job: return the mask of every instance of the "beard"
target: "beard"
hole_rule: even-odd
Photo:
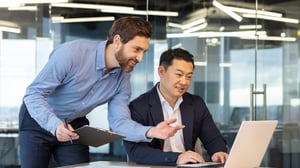
[[[126,56],[126,52],[125,52],[123,47],[121,47],[121,49],[117,52],[116,56],[116,60],[117,60],[122,70],[123,70],[127,72],[131,72],[133,70],[135,66],[138,62],[136,59],[127,59]]]
[[[123,63],[119,62],[120,64],[121,69],[127,72],[129,72],[133,71],[134,67],[135,66],[130,66],[130,61],[132,60],[127,60],[127,61]]]

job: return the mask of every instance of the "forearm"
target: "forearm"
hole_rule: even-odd
[[[53,112],[50,107],[50,106],[44,98],[40,96],[34,95],[26,95],[23,100],[26,107],[30,116],[44,129],[50,132],[54,135],[55,135],[55,132],[58,125],[62,123],[62,122]]]
[[[124,146],[126,150],[129,157],[130,161],[142,164],[146,164],[165,165],[172,165],[172,166],[176,165],[176,162],[179,155],[179,153],[173,152],[163,152],[162,149],[156,148],[148,145],[151,145],[148,143],[137,143],[126,141],[124,141]]]

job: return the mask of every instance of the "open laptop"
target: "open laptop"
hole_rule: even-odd
[[[232,168],[255,167],[259,167],[261,163],[264,156],[273,134],[278,122],[277,120],[262,120],[260,121],[243,121],[239,129],[228,157],[224,165],[217,164],[212,162],[203,164],[186,164],[176,166],[179,168],[202,167],[200,168],[207,167],[217,167]]]

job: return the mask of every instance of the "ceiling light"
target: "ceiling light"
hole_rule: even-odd
[[[221,32],[225,30],[225,28],[226,27],[222,26],[219,28],[219,32],[220,30]]]
[[[240,8],[236,7],[226,6],[226,8],[232,11],[240,13],[256,14],[271,16],[276,17],[282,17],[282,13],[274,12],[267,11],[261,10],[248,9],[244,8]]]
[[[207,25],[207,22],[206,22],[202,24],[197,26],[192,27],[188,29],[184,30],[184,33],[190,33],[198,31],[203,29],[207,27],[208,23]]]
[[[37,11],[37,6],[15,6],[11,7],[8,7],[8,10],[13,11]]]
[[[32,3],[30,4],[41,3],[62,3],[70,1],[68,0],[13,0],[16,1],[22,4],[28,4]],[[10,1],[12,0],[8,0],[6,1]],[[4,0],[0,0],[2,1]]]
[[[266,31],[235,31],[231,32],[204,32],[186,33],[173,33],[167,34],[167,38],[178,38],[195,37],[203,38],[214,37],[245,37],[261,35],[266,35]]]
[[[51,6],[54,7],[72,8],[74,8],[89,9],[102,10],[107,10],[124,11],[133,11],[134,8],[132,7],[119,6],[107,5],[90,4],[76,3],[52,3]]]
[[[74,18],[65,18],[61,16],[55,16],[51,17],[52,24],[53,23],[72,23],[85,22],[89,22],[106,21],[112,21],[116,19],[113,17],[90,17]]]
[[[78,3],[54,3],[50,5],[53,7],[57,7],[72,8],[91,9],[99,10],[104,13],[113,13],[124,14],[143,15],[147,15],[166,16],[178,16],[178,12],[163,11],[145,10],[134,10],[134,8],[132,7],[121,6],[107,5],[88,4]]]
[[[292,42],[296,41],[296,38],[294,37],[288,37],[272,36],[256,36],[258,37],[252,36],[248,36],[250,37],[241,37],[241,39],[250,40],[258,40],[273,41],[283,41]]]
[[[284,32],[283,32],[279,35],[282,37],[286,37],[286,33]]]
[[[215,0],[213,0],[213,5],[218,8],[225,13],[230,16],[237,21],[240,22],[242,21],[242,17],[237,14],[234,12],[228,9],[228,8],[217,1]]]
[[[172,27],[178,28],[182,29],[182,25],[180,24],[169,22],[168,21],[167,26]]]
[[[19,28],[13,27],[1,26],[0,24],[0,31],[2,31],[14,33],[20,33],[21,31],[21,29]]]
[[[206,44],[209,46],[215,46],[220,45],[220,42],[218,38],[217,37],[213,37],[211,38],[206,38]]]
[[[107,9],[101,9],[101,12],[106,13],[117,13],[124,14],[141,15],[146,15],[163,16],[177,16],[179,15],[178,12],[165,11],[161,11],[147,10],[138,10],[126,11],[122,11]]]
[[[184,24],[179,24],[170,22],[169,21],[167,25],[171,27],[173,27],[183,29],[188,29],[193,27],[194,26],[205,23],[206,21],[206,19],[204,18],[200,18],[202,19],[198,19],[194,21]]]
[[[21,5],[21,4],[15,1],[10,1],[12,0],[8,1],[0,1],[0,7],[16,7]]]
[[[262,25],[241,25],[240,24],[239,29],[261,29],[262,27]]]
[[[21,31],[21,30],[20,26],[16,23],[8,21],[2,20],[0,20],[0,31],[3,31],[15,33],[20,33]]]
[[[147,15],[162,16],[167,16],[174,17],[179,16],[178,12],[166,11],[161,11],[145,10],[133,10],[135,11],[131,12],[131,14],[143,15]],[[124,14],[126,14],[125,12]]]
[[[296,38],[292,37],[288,37],[272,36],[267,36],[266,31],[241,31],[237,32],[206,32],[188,33],[177,33],[167,34],[167,38],[180,38],[195,37],[202,38],[221,37],[237,37],[241,39],[250,40],[260,40],[279,41],[283,41],[292,42],[296,41]]]
[[[207,62],[201,61],[196,61],[194,62],[195,66],[207,66]]]
[[[269,20],[281,22],[291,23],[298,24],[299,22],[299,20],[297,19],[289,18],[279,17],[275,17],[263,15],[249,14],[244,14],[241,16],[248,18],[255,18]]]
[[[182,43],[179,43],[171,47],[172,49],[179,48],[183,48]]]
[[[34,4],[49,3],[55,3],[68,2],[68,0],[1,0],[0,3],[0,7],[6,7],[17,6],[21,6],[21,4]]]
[[[219,66],[222,67],[232,67],[232,63],[220,63]]]

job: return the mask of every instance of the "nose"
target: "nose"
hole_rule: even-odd
[[[182,78],[180,80],[180,84],[185,85],[186,85],[190,82],[189,81],[188,77],[182,76]]]
[[[186,78],[184,77],[183,76],[180,80],[180,84],[183,84],[183,86],[186,82]]]
[[[137,62],[139,62],[139,63],[143,61],[143,59],[144,53],[142,51],[141,54],[140,52],[136,58]]]

